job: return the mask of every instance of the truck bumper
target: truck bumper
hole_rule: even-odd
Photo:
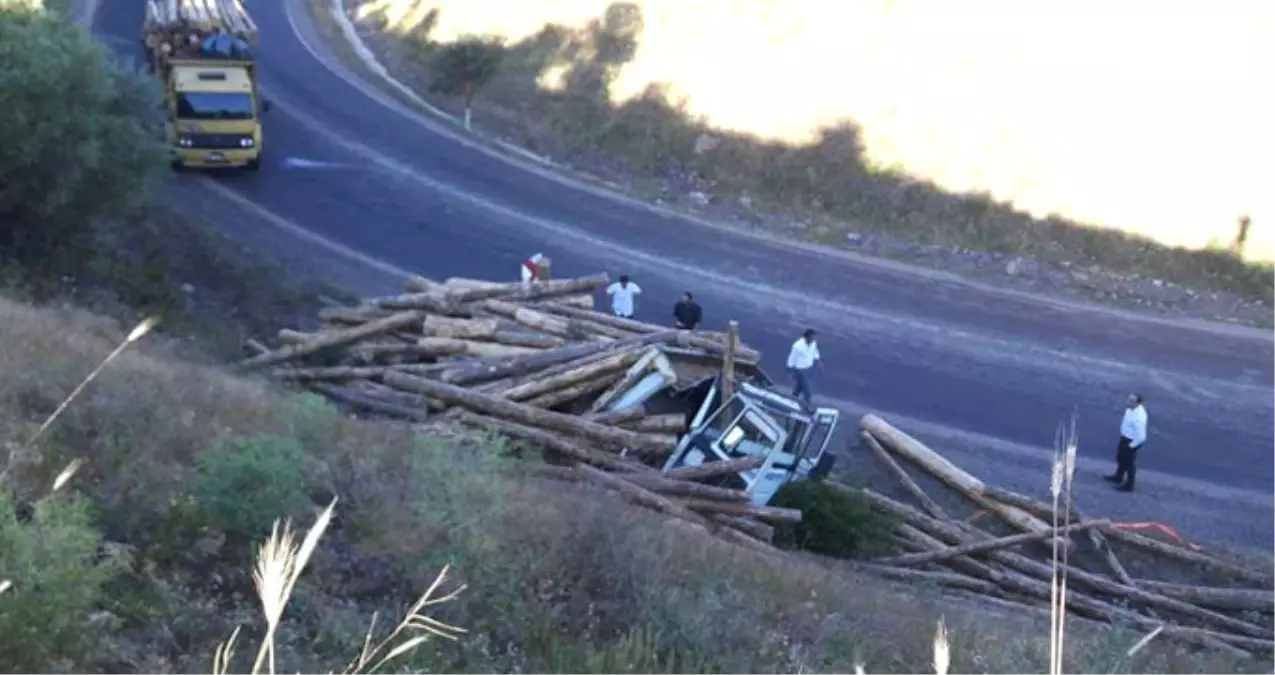
[[[259,148],[217,150],[182,148],[173,148],[172,153],[173,164],[188,168],[204,169],[223,168],[241,168],[254,163],[259,160],[260,152]]]

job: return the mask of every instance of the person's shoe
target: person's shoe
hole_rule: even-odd
[[[1102,477],[1107,481],[1113,483],[1119,483],[1121,480],[1114,475],[1106,475]]]
[[[1134,490],[1133,485],[1123,484],[1115,486],[1115,491],[1126,492],[1133,492]]]

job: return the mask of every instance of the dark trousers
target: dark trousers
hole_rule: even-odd
[[[1116,456],[1117,467],[1114,476],[1115,482],[1130,487],[1134,486],[1136,475],[1136,460],[1137,452],[1141,446],[1133,447],[1130,439],[1122,436],[1119,441]]]
[[[812,407],[812,392],[810,374],[812,369],[802,369],[794,368],[790,370],[794,376],[794,387],[792,395],[801,399],[807,407]]]

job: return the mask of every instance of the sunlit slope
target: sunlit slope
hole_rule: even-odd
[[[1247,257],[1268,260],[1275,257],[1272,202],[1275,107],[1270,74],[1275,66],[1275,3],[1239,0],[1155,2],[1145,0],[1044,2],[1040,0],[840,0],[635,0],[644,15],[639,51],[611,88],[617,102],[658,81],[689,98],[689,110],[721,128],[797,144],[810,141],[819,129],[850,119],[862,128],[871,163],[901,169],[955,191],[985,191],[1040,216],[1051,214],[1149,235],[1165,243],[1197,247],[1231,242],[1239,214],[1253,216]],[[370,3],[407,28],[433,7],[440,10],[434,37],[443,41],[468,32],[524,38],[551,22],[576,27],[603,15],[607,0],[382,0]]]

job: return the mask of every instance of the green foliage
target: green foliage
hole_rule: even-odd
[[[268,535],[275,520],[291,516],[311,503],[306,490],[306,455],[300,442],[290,437],[263,435],[248,437],[230,437],[221,439],[211,448],[200,453],[196,459],[196,471],[190,482],[190,494],[200,521],[206,527],[241,542],[257,541]]]
[[[55,262],[70,272],[92,248],[95,220],[129,214],[142,204],[164,168],[165,151],[159,131],[160,92],[148,76],[131,72],[108,56],[106,50],[75,28],[61,24],[55,16],[0,3],[0,122],[0,207],[0,247],[21,263],[33,266]]]
[[[889,516],[875,509],[857,496],[836,489],[818,481],[801,481],[786,485],[777,492],[771,503],[775,506],[802,510],[802,522],[778,528],[775,534],[776,543],[784,547],[800,549],[837,558],[854,558],[887,554],[893,549],[891,537],[895,524]]]
[[[490,82],[497,74],[505,54],[504,43],[495,38],[465,37],[454,42],[438,46],[432,53],[429,60],[430,80],[430,91],[463,97],[467,106],[471,103],[476,91]]]
[[[7,672],[65,672],[85,668],[79,660],[95,646],[91,616],[100,599],[102,586],[110,579],[111,569],[95,563],[100,541],[86,501],[76,498],[49,497],[36,504],[30,518],[20,517],[12,493],[0,494],[0,580],[12,581],[13,586],[0,596],[0,661]]]

